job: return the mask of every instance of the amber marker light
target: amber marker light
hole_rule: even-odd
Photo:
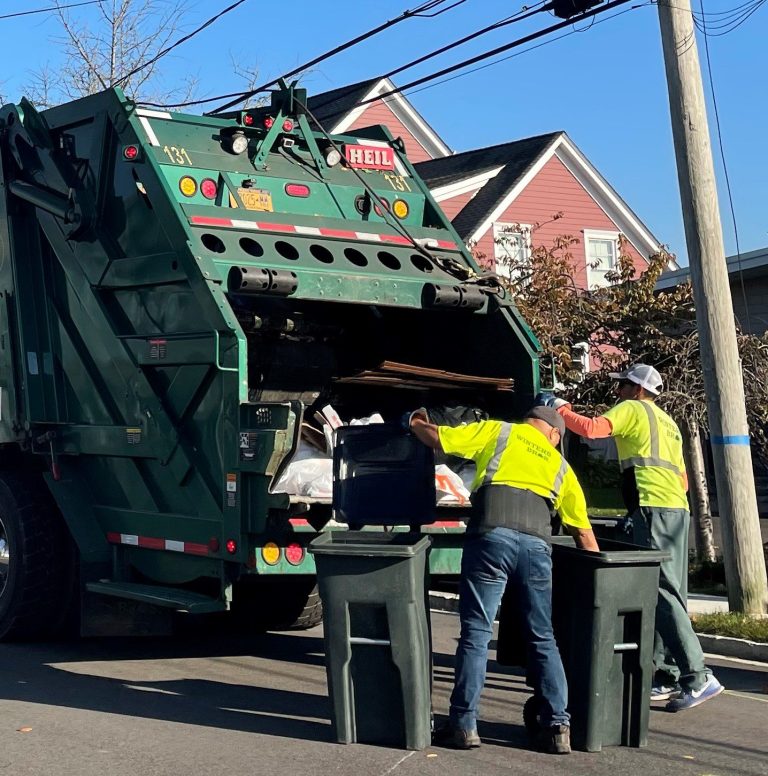
[[[261,555],[264,562],[269,565],[275,565],[279,562],[281,555],[280,547],[273,542],[267,542],[261,549]]]

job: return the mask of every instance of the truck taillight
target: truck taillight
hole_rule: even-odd
[[[229,539],[226,543],[226,549],[229,554],[235,554],[237,550],[237,544],[233,539]]]
[[[243,115],[242,119],[242,123],[247,126],[251,126],[253,125],[255,120],[253,115],[248,113],[247,113]]]
[[[304,548],[300,545],[296,543],[290,543],[285,549],[285,557],[289,564],[296,566],[304,560],[305,554]]]
[[[264,128],[269,129],[274,125],[274,118],[268,116],[263,119],[263,124]]]
[[[200,186],[200,190],[204,197],[211,200],[215,199],[217,195],[217,186],[216,182],[209,178],[202,180]]]
[[[134,161],[138,159],[139,155],[139,147],[135,145],[126,145],[123,150],[123,158],[129,161]]]
[[[310,196],[310,190],[309,186],[302,184],[285,184],[285,191],[289,196],[305,198]]]
[[[292,131],[294,128],[294,122],[290,119],[285,119],[282,126],[283,130],[283,131],[288,132]]]

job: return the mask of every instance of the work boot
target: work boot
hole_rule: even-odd
[[[467,750],[480,747],[481,740],[477,731],[475,728],[468,730],[454,727],[450,722],[445,722],[434,730],[432,738],[433,744],[461,750]]]
[[[537,744],[538,751],[551,754],[568,754],[571,752],[570,737],[570,727],[566,725],[557,724],[541,730],[538,737]]]

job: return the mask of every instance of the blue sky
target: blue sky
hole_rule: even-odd
[[[685,247],[656,7],[646,4],[608,20],[631,3],[597,18],[595,25],[548,44],[513,57],[492,66],[426,89],[419,87],[406,95],[451,148],[461,151],[563,128],[659,238],[685,262]],[[250,0],[165,58],[164,78],[167,86],[190,72],[199,79],[199,96],[209,96],[241,89],[244,83],[232,72],[232,57],[261,73],[266,81],[418,4],[420,0],[310,2],[306,0],[277,3]],[[764,51],[768,20],[768,3],[732,33],[709,39],[722,131],[742,252],[768,246],[768,163],[763,140],[768,122],[768,62]],[[506,0],[469,0],[436,18],[413,18],[318,66],[303,79],[310,92],[319,92],[383,73],[467,33],[519,11],[523,4]],[[0,92],[16,100],[33,70],[46,63],[57,65],[54,18],[38,15],[0,21]],[[546,13],[501,29],[395,77],[400,85],[557,21]],[[715,153],[726,253],[735,254],[736,246],[719,153]],[[194,0],[188,3],[185,30],[191,29],[229,4],[228,0]],[[50,0],[2,0],[0,14],[45,7]],[[724,12],[745,0],[705,0],[706,13]],[[75,9],[86,18],[93,17],[93,9]],[[710,128],[714,134],[714,118],[710,101]],[[699,53],[704,63],[704,45],[699,38]]]

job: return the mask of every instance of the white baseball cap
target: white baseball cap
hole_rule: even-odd
[[[663,382],[660,374],[653,366],[638,363],[631,366],[622,372],[617,372],[609,373],[609,377],[618,380],[628,380],[639,385],[654,395],[659,395],[663,387]]]

